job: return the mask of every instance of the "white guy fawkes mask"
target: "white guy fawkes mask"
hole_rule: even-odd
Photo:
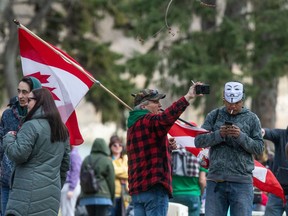
[[[227,102],[232,103],[236,103],[242,99],[243,97],[243,84],[238,82],[228,82],[225,84],[224,93],[224,97]]]

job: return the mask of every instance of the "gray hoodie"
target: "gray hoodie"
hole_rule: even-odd
[[[198,135],[195,139],[195,147],[210,147],[209,156],[210,164],[207,179],[218,181],[226,181],[244,183],[252,183],[252,172],[254,168],[254,163],[253,154],[257,155],[262,153],[264,149],[264,144],[261,133],[261,124],[256,114],[255,114],[243,106],[242,111],[235,115],[231,115],[226,111],[226,107],[222,107],[209,112],[202,126],[201,127],[212,132],[210,133]],[[226,121],[231,121],[235,125],[239,127],[241,131],[239,138],[228,137],[223,139],[220,135],[220,128]]]

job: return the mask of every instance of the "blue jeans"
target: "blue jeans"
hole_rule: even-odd
[[[5,186],[2,186],[1,189],[1,205],[2,215],[5,215],[6,208],[9,196],[10,188]]]
[[[170,199],[171,202],[179,203],[184,205],[188,207],[188,212],[189,212],[188,216],[199,216],[200,212],[201,203],[200,200],[200,196],[184,195],[173,195],[173,199]]]
[[[122,199],[117,197],[117,198],[114,199],[114,206],[111,206],[110,211],[111,209],[111,215],[109,216],[121,216],[122,214]]]
[[[220,216],[227,215],[228,209],[230,205],[230,216],[252,216],[253,200],[253,186],[251,182],[251,184],[247,184],[232,182],[213,182],[215,181],[207,181],[206,195],[205,212],[205,216]]]
[[[147,191],[132,195],[132,200],[134,208],[134,215],[139,216],[167,216],[169,198],[168,193],[168,192],[162,185],[158,184],[157,184]]]
[[[286,214],[287,216],[288,214],[288,201],[286,201],[286,205],[283,204],[283,200],[280,198],[272,194],[269,194],[268,197],[268,201],[266,205],[265,214],[265,216],[277,216],[282,215],[285,210]],[[286,200],[288,200],[288,196],[286,194]]]

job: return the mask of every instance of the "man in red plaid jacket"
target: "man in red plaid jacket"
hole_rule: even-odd
[[[129,192],[132,198],[132,202],[134,206],[134,214],[138,216],[166,216],[168,209],[168,203],[172,193],[171,158],[167,134],[169,130],[177,119],[185,110],[189,105],[189,101],[196,96],[195,90],[195,86],[202,84],[197,82],[189,88],[187,94],[174,103],[163,112],[161,110],[161,104],[159,100],[164,98],[165,94],[159,94],[157,90],[145,89],[134,95],[135,97],[134,103],[135,107],[130,113],[128,119],[127,145],[128,165],[128,172]]]

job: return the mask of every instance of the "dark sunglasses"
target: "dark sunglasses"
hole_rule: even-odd
[[[123,145],[118,143],[114,143],[113,145],[112,143],[112,146],[117,147],[123,147]]]

